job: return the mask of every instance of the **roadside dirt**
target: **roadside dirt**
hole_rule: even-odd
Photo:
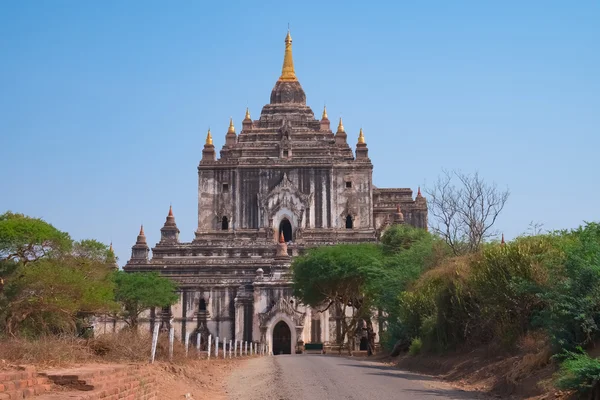
[[[227,359],[223,360],[202,360],[192,361],[184,365],[180,365],[165,363],[159,363],[152,366],[157,370],[158,398],[162,400],[179,400],[183,399],[204,400],[223,400],[227,399],[227,391],[226,382],[230,375],[235,369],[245,365],[249,359]]]
[[[432,354],[412,356],[405,354],[395,358],[380,356],[379,361],[389,365],[393,365],[400,369],[426,374],[444,381],[459,389],[487,393],[494,397],[516,399],[569,399],[570,393],[556,390],[552,385],[552,379],[557,367],[550,359],[550,355],[544,350],[529,353],[503,354],[497,354],[485,348],[479,348],[470,351],[466,351],[436,355]]]

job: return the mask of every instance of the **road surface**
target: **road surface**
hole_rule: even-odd
[[[439,399],[477,399],[483,397],[472,393],[453,389],[448,385],[427,376],[407,372],[378,363],[333,356],[309,355],[280,355],[253,359],[232,374],[228,382],[228,397],[233,400],[310,400],[367,400],[374,399],[378,400]]]

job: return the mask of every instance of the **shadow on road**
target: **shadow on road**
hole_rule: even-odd
[[[365,365],[355,364],[338,364],[341,366],[346,366],[358,368],[372,369],[377,370],[384,371],[388,371],[390,372],[372,373],[370,375],[378,375],[391,376],[405,379],[409,380],[428,381],[437,381],[438,379],[425,375],[416,374],[408,372],[402,371],[394,367],[382,366],[371,365],[363,364]]]
[[[446,399],[458,400],[471,399],[486,399],[490,397],[482,393],[472,392],[457,390],[430,389],[429,389],[407,389],[403,392],[412,393],[418,398],[424,397],[425,398],[434,397],[438,397]]]

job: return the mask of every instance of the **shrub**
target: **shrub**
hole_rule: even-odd
[[[574,390],[582,394],[586,394],[593,390],[600,380],[600,360],[590,357],[584,353],[574,353],[570,352],[566,353],[567,359],[561,364],[560,369],[557,375],[556,386],[561,389]]]
[[[414,356],[420,353],[423,345],[422,340],[417,337],[412,339],[412,341],[409,348],[409,354]]]

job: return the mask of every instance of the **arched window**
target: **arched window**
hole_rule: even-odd
[[[229,226],[228,218],[225,216],[222,217],[221,228],[223,230],[228,230],[228,224]]]
[[[205,299],[201,298],[199,302],[199,311],[206,311],[207,306],[206,303]]]
[[[284,218],[280,223],[279,228],[279,232],[283,232],[285,242],[289,242],[293,240],[293,235],[292,226],[290,222],[287,218]]]
[[[352,215],[347,215],[345,225],[346,225],[346,229],[352,229],[353,227],[353,220],[351,216]]]

